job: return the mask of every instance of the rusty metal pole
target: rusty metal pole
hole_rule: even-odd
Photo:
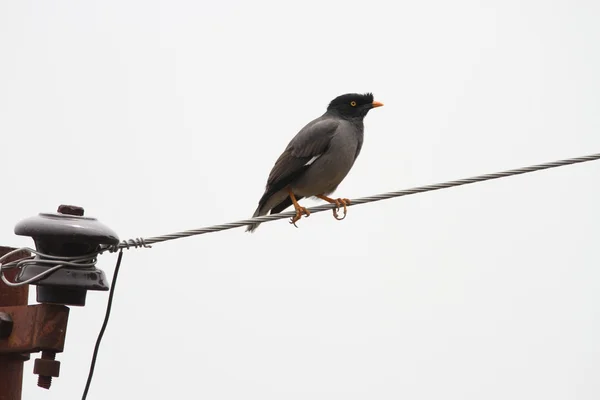
[[[24,361],[29,359],[29,354],[17,354],[13,355],[9,354],[4,355],[0,354],[0,400],[21,400],[22,389],[23,369]],[[6,285],[0,279],[0,307],[9,306],[26,306],[28,303],[28,285],[16,287],[10,287]],[[7,262],[18,260],[30,256],[29,252],[23,251],[12,256]],[[5,271],[5,274],[9,280],[14,281],[17,270],[15,269]],[[4,255],[11,251],[16,250],[13,248],[0,246],[0,256]]]

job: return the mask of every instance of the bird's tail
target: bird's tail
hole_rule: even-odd
[[[293,205],[293,203],[290,197],[286,197],[284,200],[272,208],[270,210],[270,215],[271,215],[283,212],[285,209]],[[269,213],[269,209],[267,205],[261,202],[260,202],[252,218],[266,215]],[[254,232],[258,227],[261,223],[256,223],[248,226],[246,230],[248,232]],[[300,196],[296,196],[297,202],[305,197],[304,196]]]
[[[259,205],[253,215],[252,218],[267,215],[267,214],[269,210],[268,209],[264,209],[264,204],[259,204]],[[261,223],[255,223],[247,226],[246,231],[252,233],[257,229],[260,224]]]

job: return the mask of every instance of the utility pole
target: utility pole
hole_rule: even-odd
[[[11,353],[7,354],[0,352],[0,400],[20,400],[21,396],[24,361],[29,360],[29,354],[17,353]],[[9,287],[0,279],[0,310],[9,307],[13,308],[27,305],[29,289],[27,285],[16,287]],[[7,340],[11,335],[14,326],[14,322],[12,316],[8,312],[0,311],[0,343]],[[22,251],[13,255],[6,262],[15,261],[30,256],[30,253]],[[5,275],[9,280],[14,281],[17,270],[6,270]],[[8,247],[0,247],[0,257],[16,249]]]
[[[41,357],[35,360],[33,372],[39,375],[38,386],[49,390],[53,377],[59,377],[60,361],[55,360],[56,353],[63,352],[69,312],[68,306],[84,306],[88,290],[109,290],[104,272],[95,267],[96,256],[103,246],[116,245],[119,240],[115,233],[95,219],[83,216],[84,211],[81,207],[60,205],[57,213],[43,213],[20,222],[15,228],[15,234],[32,237],[39,255],[16,268],[4,269],[3,273],[10,282],[19,282],[34,279],[31,284],[36,285],[37,299],[40,304],[28,305],[28,285],[10,287],[0,280],[0,400],[21,400],[24,361],[29,360],[31,353],[41,352]],[[4,264],[30,257],[30,253],[21,250],[2,262]],[[66,264],[40,279],[35,279],[50,268],[59,266],[62,262]],[[0,257],[14,250],[9,247],[0,247]]]

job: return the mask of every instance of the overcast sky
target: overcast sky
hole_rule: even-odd
[[[2,191],[0,245],[33,246],[32,239],[13,235],[13,226],[22,219],[67,204],[79,205],[125,238],[153,236],[247,218],[252,215],[274,161],[301,126],[323,113],[329,101],[341,93],[372,91],[385,106],[368,113],[363,151],[335,196],[352,198],[581,155],[600,152],[600,3],[596,1],[237,1],[0,1],[0,112]],[[262,225],[252,236],[240,229],[165,243],[124,254],[111,320],[103,342],[89,399],[125,398],[276,399],[596,399],[600,397],[599,161],[356,207],[339,223],[327,212],[300,221],[297,230],[283,220]],[[36,387],[32,361],[25,364],[24,399],[79,399],[108,296],[106,292],[92,292],[85,308],[72,308],[60,373],[49,392]],[[102,255],[98,265],[112,278],[116,255]]]

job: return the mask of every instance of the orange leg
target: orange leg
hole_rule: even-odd
[[[293,204],[296,211],[296,215],[291,219],[290,223],[297,227],[296,222],[301,219],[302,215],[305,214],[307,218],[308,217],[310,216],[310,211],[309,211],[304,207],[300,206],[298,202],[297,201],[295,196],[290,188],[288,188],[288,193],[291,199]]]
[[[317,197],[330,203],[336,205],[336,209],[333,209],[333,213],[334,217],[338,220],[342,220],[346,217],[347,211],[347,207],[351,202],[348,198],[343,198],[333,199],[324,195],[318,195],[315,197]],[[340,206],[342,206],[343,207],[344,213],[343,217],[339,218],[338,213]]]

